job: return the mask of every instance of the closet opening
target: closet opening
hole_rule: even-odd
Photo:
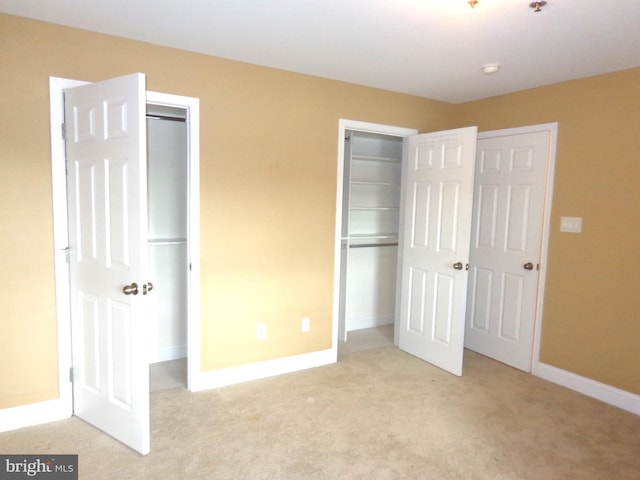
[[[148,236],[149,272],[155,295],[149,295],[150,327],[149,337],[150,367],[150,392],[178,387],[187,388],[188,369],[187,358],[188,281],[189,261],[188,242],[189,194],[187,110],[183,108],[148,103],[146,119],[147,129],[148,209]]]
[[[394,344],[394,331],[399,223],[403,146],[404,137],[346,129],[344,138],[343,181],[341,230],[339,312],[340,332],[338,346],[338,355],[345,355],[355,351]]]

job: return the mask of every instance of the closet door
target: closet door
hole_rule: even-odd
[[[401,264],[399,291],[399,348],[457,375],[461,375],[463,353],[473,188],[477,127],[468,128],[453,130],[409,137],[403,182],[402,230],[399,260]]]
[[[72,332],[74,414],[114,437],[142,454],[150,452],[148,357],[146,347],[148,333],[146,283],[147,267],[146,131],[144,127],[145,75],[134,74],[66,90],[65,97],[66,150],[68,170],[69,260]]]
[[[465,336],[465,347],[527,372],[531,371],[536,314],[540,277],[539,269],[544,215],[546,178],[550,154],[551,132],[537,131],[533,128],[505,130],[495,132],[484,132],[478,142],[474,220],[472,231],[470,285],[467,303],[467,324]]]

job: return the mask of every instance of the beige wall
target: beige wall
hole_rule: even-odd
[[[635,246],[640,244],[640,193],[636,186],[640,173],[640,115],[640,69],[580,80],[456,106],[408,96],[264,68],[8,16],[0,14],[0,82],[3,113],[0,122],[0,208],[3,234],[0,238],[0,409],[57,397],[56,342],[52,240],[48,76],[94,81],[139,71],[147,74],[148,90],[198,97],[201,101],[202,368],[207,370],[329,348],[331,341],[334,224],[338,118],[343,118],[417,128],[424,131],[476,124],[484,130],[558,121],[559,133],[541,353],[544,362],[640,395],[640,320],[636,288],[640,283],[640,257]],[[558,232],[559,216],[583,216],[583,234],[575,235]],[[255,323],[268,323],[268,341],[255,341]],[[312,332],[305,335],[298,333],[301,316],[312,317]]]
[[[557,367],[640,395],[640,296],[637,291],[640,285],[640,187],[640,68],[621,72],[573,81],[461,105],[458,109],[459,122],[478,125],[481,131],[557,121],[559,126],[549,252],[549,259],[542,330],[541,361]],[[583,216],[583,234],[574,234],[559,232],[560,216]]]
[[[0,14],[0,84],[2,103],[2,122],[0,126],[0,208],[3,234],[0,238],[0,409],[57,397],[56,340],[53,265],[48,79],[52,76],[92,81],[140,71],[146,74],[148,90],[198,97],[201,103],[202,363],[205,370],[331,348],[337,142],[339,117],[414,128],[426,131],[450,127],[450,104],[274,70]],[[255,327],[257,322],[267,322],[268,340],[255,341]],[[312,317],[311,333],[300,334],[300,318]]]

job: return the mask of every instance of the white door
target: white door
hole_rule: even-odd
[[[531,370],[542,236],[546,178],[550,144],[550,131],[510,134],[485,132],[477,145],[476,184],[470,257],[471,261],[465,342],[468,348],[527,372]]]
[[[399,309],[398,320],[400,349],[427,361],[456,375],[462,375],[462,368],[467,285],[475,155],[477,126],[408,137],[407,157],[403,174],[403,198],[399,255]]]
[[[148,354],[144,345],[148,330],[145,306],[148,256],[147,249],[146,137],[145,116],[146,91],[144,74],[136,74],[66,90],[65,107],[70,275],[72,331],[74,413],[142,454],[150,452]]]

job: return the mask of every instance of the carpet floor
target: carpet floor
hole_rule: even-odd
[[[530,480],[611,480],[640,479],[640,417],[531,376],[472,352],[465,351],[464,377],[454,377],[391,346],[355,352],[341,357],[337,364],[204,392],[190,393],[181,387],[151,393],[151,454],[143,457],[75,417],[66,420],[0,434],[0,453],[45,454],[78,453],[80,479],[204,479],[247,480],[311,479]]]

